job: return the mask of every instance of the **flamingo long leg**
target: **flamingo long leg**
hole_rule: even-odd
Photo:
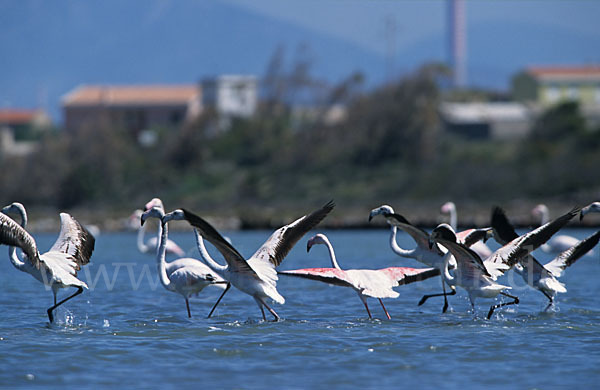
[[[50,323],[53,323],[54,318],[53,315],[53,310],[67,301],[82,293],[83,291],[83,287],[79,286],[77,291],[75,293],[68,297],[55,304],[47,310],[48,318],[49,316]]]
[[[280,320],[280,318],[276,312],[270,307],[269,306],[264,300],[261,300],[261,302],[268,310],[274,317],[274,321],[276,322]],[[264,311],[263,313],[263,318],[264,316]],[[262,308],[261,309],[262,311]]]
[[[231,286],[231,285],[228,281],[225,289],[214,305],[209,314],[207,318],[210,318],[216,308],[220,302],[223,297],[229,289]]]
[[[436,294],[424,295],[420,301],[419,300],[418,306],[420,306],[424,304],[429,298],[434,297],[440,296],[444,296],[445,300],[445,304],[443,310],[443,312],[445,312],[447,308],[447,302],[446,298],[447,296],[451,296],[456,294],[456,290],[454,289],[453,288],[452,292],[448,293],[445,292]]]
[[[551,307],[554,305],[553,297],[548,294],[545,291],[539,290],[548,298],[549,302],[549,303],[544,310],[545,311],[546,311]]]
[[[488,314],[487,319],[490,319],[495,309],[496,309],[500,307],[509,305],[518,304],[519,302],[519,298],[503,292],[499,293],[503,295],[513,299],[513,301],[511,302],[507,302],[491,306]]]
[[[185,298],[186,305],[188,314],[188,318],[191,318],[191,313],[190,309],[189,302],[188,298]]]
[[[263,317],[263,321],[266,321],[266,319],[262,303],[259,299],[255,297],[255,300],[258,306],[261,311],[262,317]]]
[[[378,298],[379,301],[389,321],[390,319],[391,321],[391,317],[385,307],[382,300],[380,299],[382,298]]]
[[[365,299],[361,299],[365,307],[370,319],[372,319],[372,316],[368,307],[368,305]]]

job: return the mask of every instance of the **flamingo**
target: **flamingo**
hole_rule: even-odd
[[[545,252],[550,253],[558,253],[566,250],[572,247],[577,244],[579,240],[577,238],[567,235],[557,235],[547,242],[546,244],[542,245],[541,249]],[[546,224],[549,220],[549,210],[547,206],[543,204],[539,204],[532,210],[532,214],[540,219],[541,225]]]
[[[343,270],[338,264],[332,244],[324,234],[317,234],[309,239],[307,243],[307,253],[314,244],[322,244],[327,246],[333,268],[313,268],[283,271],[278,271],[279,274],[315,280],[335,285],[353,288],[363,303],[370,319],[373,319],[367,303],[367,297],[372,297],[378,299],[388,319],[391,318],[381,298],[397,298],[400,294],[393,290],[393,287],[427,279],[431,277],[439,275],[439,270],[435,268],[419,269],[404,267],[392,267],[374,270],[368,269],[355,269]]]
[[[565,285],[557,280],[565,269],[573,264],[580,258],[591,250],[597,244],[600,239],[600,230],[589,237],[580,241],[572,247],[561,253],[549,262],[543,265],[531,255],[524,259],[515,265],[515,269],[522,277],[527,284],[533,288],[538,290],[548,298],[549,302],[547,309],[554,305],[554,298],[557,293],[564,293],[567,291]],[[518,236],[502,209],[497,206],[493,212],[492,222],[494,229],[494,237],[499,243],[504,244],[512,240]]]
[[[144,238],[148,224],[140,224],[139,222],[143,212],[149,210],[153,207],[159,207],[164,210],[163,202],[158,198],[154,198],[146,204],[144,210],[138,209],[134,211],[130,218],[138,226],[137,243],[138,250],[142,253],[149,254],[155,254],[158,247],[158,243],[160,239],[160,226],[157,232],[157,236],[151,238],[146,242]],[[179,257],[185,256],[185,251],[175,242],[169,239],[166,245],[166,251],[168,254],[172,254]]]
[[[441,207],[441,213],[450,215],[450,220],[449,225],[454,229],[452,230],[457,231],[457,211],[456,206],[454,202],[445,202]],[[484,243],[480,241],[476,241],[471,247],[475,252],[479,254],[481,258],[485,258],[489,257],[492,253],[491,249]]]
[[[47,309],[47,313],[50,323],[54,322],[53,310],[81,293],[88,288],[87,284],[77,278],[77,272],[83,266],[88,264],[95,246],[95,238],[91,233],[69,214],[60,212],[61,228],[58,238],[48,252],[40,254],[34,239],[25,229],[27,222],[27,212],[22,204],[16,202],[4,208],[0,214],[0,244],[9,245],[9,258],[14,267],[23,272],[29,273],[36,279],[52,290],[54,298],[54,305]],[[60,289],[74,287],[78,291],[57,303],[57,294]],[[18,212],[21,217],[21,225],[17,224],[14,220],[3,213]],[[16,252],[16,247],[20,247],[24,254],[24,260],[20,259]]]
[[[594,202],[583,208],[582,209],[580,215],[580,222],[586,214],[591,213],[600,213],[600,202]]]
[[[314,211],[310,214],[302,217],[291,223],[276,230],[248,261],[205,220],[185,209],[178,209],[165,215],[163,219],[166,223],[171,220],[185,220],[197,230],[200,245],[203,238],[208,240],[223,256],[228,265],[221,265],[208,256],[203,256],[203,259],[212,270],[229,282],[215,306],[219,303],[231,285],[253,297],[258,306],[265,321],[264,306],[273,316],[275,321],[281,320],[279,316],[265,301],[269,298],[280,304],[285,304],[285,299],[277,292],[276,283],[278,279],[275,267],[280,265],[285,257],[300,238],[325,218],[334,207],[332,200],[321,208]]]
[[[216,285],[222,287],[228,283],[199,260],[192,258],[181,258],[167,263],[165,259],[166,255],[166,243],[168,239],[168,228],[167,224],[164,220],[164,210],[159,206],[155,206],[142,214],[141,219],[143,225],[148,218],[156,218],[160,220],[159,227],[160,238],[157,253],[157,263],[160,282],[167,290],[178,293],[184,297],[186,304],[188,318],[192,318],[189,302],[189,297],[200,292],[207,286]]]
[[[377,215],[382,215],[391,227],[391,233],[389,241],[393,252],[402,257],[412,258],[426,265],[437,269],[442,272],[445,262],[446,257],[451,255],[448,253],[444,253],[438,245],[429,246],[429,234],[423,230],[413,225],[403,217],[395,213],[392,207],[388,205],[383,205],[372,210],[369,215],[369,222]],[[411,236],[417,245],[414,249],[408,250],[401,248],[397,243],[396,239],[398,226]],[[436,296],[444,296],[443,314],[448,308],[447,296],[456,294],[455,288],[451,286],[451,293],[446,293],[446,285],[442,277],[442,285],[443,293],[426,295],[422,298],[418,304],[419,306],[425,303],[428,298]],[[452,268],[456,265],[454,259],[449,259]]]
[[[457,242],[456,235],[451,227],[447,224],[441,224],[433,230],[430,236],[431,245],[438,243],[446,247],[453,255],[458,263],[453,276],[449,273],[447,260],[443,271],[445,279],[451,284],[460,286],[468,292],[472,308],[475,313],[475,301],[476,297],[493,298],[500,294],[513,299],[514,301],[497,304],[490,307],[487,317],[489,320],[496,308],[519,303],[519,298],[503,291],[511,288],[511,287],[496,283],[496,279],[518,262],[544,243],[580,211],[579,207],[575,208],[568,213],[530,232],[515,238],[497,250],[489,257],[483,261],[476,253],[463,244]]]

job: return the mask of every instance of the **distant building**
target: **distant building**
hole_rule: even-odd
[[[202,108],[200,88],[196,85],[82,85],[63,96],[62,101],[66,131],[73,132],[84,126],[102,123],[115,127],[127,129],[138,135],[145,130],[157,127],[180,127],[185,121],[192,120],[200,115]]]
[[[442,123],[445,131],[473,139],[511,139],[524,137],[528,134],[533,120],[532,113],[524,104],[513,102],[465,103],[454,103],[446,102],[441,104],[439,110]]]
[[[213,109],[219,117],[219,129],[223,130],[229,127],[232,118],[237,117],[247,118],[253,116],[256,110],[258,102],[258,83],[255,76],[247,75],[223,75],[202,80],[201,85],[203,93],[203,103],[204,107]]]
[[[533,103],[546,107],[563,101],[570,100],[578,101],[583,106],[600,106],[600,65],[592,66],[558,66],[530,67],[514,76],[512,82],[512,88],[513,96],[516,100]]]
[[[35,148],[37,144],[37,140],[43,132],[50,128],[52,124],[50,118],[47,113],[42,110],[16,109],[0,109],[0,151],[2,155],[19,156],[26,155],[32,152]]]

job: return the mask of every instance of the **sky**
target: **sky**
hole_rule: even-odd
[[[398,26],[397,48],[408,47],[434,35],[443,33],[445,28],[446,6],[447,1],[443,0],[306,0],[299,1],[258,0],[224,0],[225,2],[246,8],[252,11],[351,41],[365,48],[385,54],[385,46],[381,41],[384,36],[384,25],[387,18],[395,18]],[[466,7],[467,20],[470,25],[483,23],[511,21],[559,27],[583,34],[599,36],[598,16],[600,16],[600,2],[593,0],[466,0]],[[596,58],[600,61],[600,53]]]
[[[194,83],[208,75],[226,73],[263,74],[276,47],[284,45],[289,59],[299,45],[306,44],[314,61],[312,72],[318,77],[335,83],[357,70],[364,73],[371,86],[384,82],[392,75],[401,77],[427,61],[443,61],[447,60],[446,27],[446,2],[440,0],[95,0],[84,1],[0,0],[0,107],[44,108],[60,122],[60,98],[79,84]],[[534,0],[466,0],[467,33],[468,85],[506,90],[514,73],[529,65],[600,63],[600,1],[588,0],[550,1]]]

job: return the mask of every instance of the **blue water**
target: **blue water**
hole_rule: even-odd
[[[91,264],[78,274],[91,288],[56,311],[56,324],[49,325],[45,312],[52,302],[52,294],[30,276],[13,269],[4,250],[0,247],[0,308],[0,384],[1,388],[77,386],[85,388],[111,387],[212,388],[379,388],[446,387],[526,388],[595,387],[600,379],[600,283],[600,248],[568,269],[562,280],[569,291],[558,296],[556,309],[545,313],[546,298],[510,275],[500,281],[511,283],[522,304],[499,309],[489,321],[484,318],[493,300],[479,299],[474,314],[464,291],[450,298],[451,311],[441,315],[442,300],[432,299],[419,308],[417,303],[423,294],[440,291],[439,278],[398,288],[400,298],[384,300],[393,320],[387,320],[377,300],[369,300],[371,311],[376,319],[369,320],[363,306],[353,290],[281,276],[277,287],[287,304],[272,306],[284,320],[278,323],[262,322],[260,312],[252,298],[231,288],[212,319],[204,318],[222,290],[208,288],[190,302],[193,318],[188,320],[183,297],[167,291],[158,283],[154,256],[137,253],[134,233],[104,234],[98,236]],[[414,261],[396,257],[388,247],[388,230],[326,232],[334,245],[342,268],[381,268],[389,266],[422,266]],[[279,269],[329,266],[326,248],[318,245],[306,254],[308,234],[290,253]],[[227,232],[239,252],[249,257],[271,232]],[[192,254],[194,243],[191,233],[179,232],[170,236]],[[48,249],[56,235],[36,235],[40,249]],[[592,230],[563,230],[580,238],[593,234]],[[544,262],[552,257],[538,250],[536,256]],[[401,235],[400,241],[410,246],[410,237]]]

